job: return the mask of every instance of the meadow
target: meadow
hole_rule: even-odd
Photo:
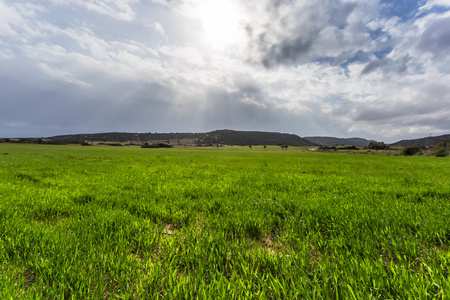
[[[339,153],[312,153],[291,149],[284,151],[270,147],[265,151],[255,147],[225,147],[218,149],[142,149],[137,147],[67,146],[0,144],[0,299],[311,299],[450,299],[450,158],[369,155],[350,155]]]

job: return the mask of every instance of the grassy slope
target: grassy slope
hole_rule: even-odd
[[[257,151],[234,147],[234,151],[212,150],[146,149],[123,147],[39,146],[39,145],[0,145],[0,262],[3,267],[0,276],[0,297],[86,298],[113,297],[218,298],[366,298],[447,298],[450,287],[449,273],[450,259],[450,160],[431,157],[393,157],[314,153]]]

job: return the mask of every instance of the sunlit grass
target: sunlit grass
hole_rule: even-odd
[[[18,145],[1,144],[0,149],[0,293],[1,299],[16,298],[168,298],[234,298],[387,299],[423,298],[448,299],[450,287],[449,273],[450,259],[450,162],[449,158],[376,156],[300,152],[293,148],[283,151],[277,147],[229,147],[196,150],[180,149],[143,149],[135,147],[97,147]]]

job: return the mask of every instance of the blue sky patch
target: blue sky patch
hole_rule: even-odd
[[[380,2],[384,5],[381,13],[384,17],[388,18],[396,16],[400,18],[404,22],[410,19],[413,19],[417,13],[419,8],[421,7],[424,1],[410,0],[381,0]]]

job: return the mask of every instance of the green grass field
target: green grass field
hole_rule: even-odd
[[[301,152],[292,149],[281,151],[270,148],[266,151],[241,147],[214,149],[143,149],[135,147],[95,147],[0,144],[0,299],[9,299],[197,299],[450,299],[450,158],[353,155]]]

